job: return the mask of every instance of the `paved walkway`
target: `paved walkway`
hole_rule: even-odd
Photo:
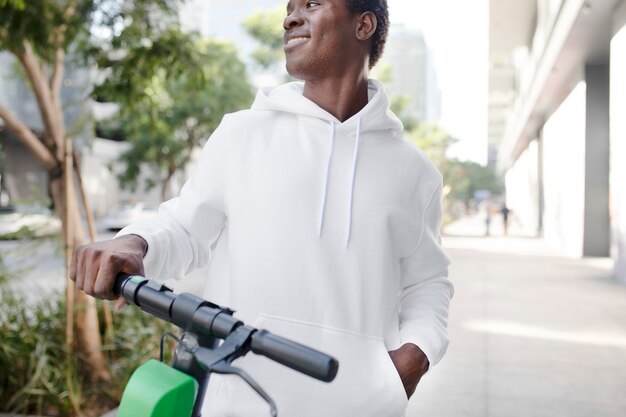
[[[626,417],[626,286],[613,281],[610,259],[591,259],[579,260],[563,257],[539,240],[529,238],[502,237],[495,230],[489,238],[482,237],[485,225],[478,219],[466,219],[448,226],[444,243],[453,259],[450,275],[456,287],[450,318],[451,343],[447,356],[423,380],[409,407],[408,417],[540,417]]]

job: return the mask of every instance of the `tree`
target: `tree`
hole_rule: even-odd
[[[197,64],[202,75],[160,70],[153,76],[145,94],[130,102],[124,101],[128,94],[118,94],[118,83],[125,84],[127,78],[134,76],[134,69],[121,74],[118,79],[104,84],[99,90],[114,101],[122,101],[121,109],[114,126],[121,131],[132,147],[121,157],[127,167],[119,176],[121,185],[135,188],[143,165],[149,165],[157,175],[157,180],[150,178],[146,181],[146,187],[150,188],[160,183],[163,201],[169,197],[169,183],[174,174],[188,164],[195,150],[203,144],[220,122],[224,114],[249,106],[253,96],[251,87],[247,80],[244,64],[238,59],[236,51],[231,45],[209,40],[205,40],[197,44]]]
[[[450,158],[446,155],[449,147],[456,142],[442,127],[432,124],[421,124],[406,133],[406,138],[424,151],[442,174],[445,186],[444,191],[445,208],[450,209],[454,201],[462,201],[467,203],[474,197],[476,190],[488,190],[494,194],[502,193],[503,187],[493,168],[485,167],[473,161],[462,161]],[[445,213],[450,217],[451,213]]]
[[[457,141],[451,136],[440,126],[434,123],[424,123],[419,125],[415,128],[406,132],[406,139],[410,141],[427,154],[430,159],[439,170],[445,175],[449,161],[446,155],[448,148]]]
[[[271,11],[263,12],[257,12],[243,22],[243,26],[247,33],[257,41],[259,45],[252,54],[254,61],[263,69],[267,69],[272,67],[283,61],[284,57],[283,49],[284,41],[284,35],[283,22],[286,16],[286,10],[283,5]]]
[[[27,3],[23,0],[0,0],[0,51],[8,51],[16,58],[36,99],[44,125],[43,132],[33,132],[24,121],[19,119],[7,108],[0,106],[0,115],[6,126],[39,161],[48,173],[50,193],[57,213],[62,218],[66,247],[66,260],[68,264],[72,248],[85,242],[85,235],[80,217],[73,178],[72,142],[65,124],[60,93],[68,56],[85,56],[89,62],[98,62],[102,68],[111,68],[112,56],[136,56],[137,75],[127,87],[130,92],[144,92],[146,84],[162,65],[161,57],[168,56],[170,61],[182,66],[185,61],[177,63],[176,59],[185,51],[168,36],[165,29],[173,23],[179,0],[41,0]],[[109,374],[101,352],[98,322],[94,299],[79,292],[74,293],[68,284],[68,323],[67,330],[68,348],[75,346],[86,370],[87,379],[92,381],[109,379]]]
[[[391,98],[390,107],[392,111],[401,121],[404,127],[405,131],[413,132],[420,129],[424,129],[423,127],[419,128],[419,123],[417,119],[413,113],[412,115],[409,107],[411,103],[411,97],[407,95],[401,95],[399,96],[395,96]],[[418,134],[425,133],[427,132],[418,132]]]
[[[473,161],[460,161],[455,159],[450,161],[446,181],[450,189],[450,199],[462,201],[467,203],[474,198],[476,191],[481,190],[485,190],[489,191],[493,194],[500,194],[503,190],[503,184],[496,174],[493,168],[483,166]]]

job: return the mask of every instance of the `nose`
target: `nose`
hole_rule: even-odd
[[[303,24],[303,20],[301,16],[294,11],[289,15],[286,17],[283,23],[283,26],[286,31],[302,25]]]

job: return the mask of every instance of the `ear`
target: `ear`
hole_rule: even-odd
[[[376,16],[373,12],[369,11],[358,16],[357,27],[356,35],[359,40],[363,41],[368,39],[372,37],[376,30],[377,26],[377,20]]]

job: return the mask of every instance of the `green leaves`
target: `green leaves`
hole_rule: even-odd
[[[62,293],[48,292],[46,301],[36,302],[11,292],[8,288],[0,286],[0,335],[0,399],[0,413],[71,416],[100,415],[119,404],[123,390],[133,371],[149,358],[158,357],[160,337],[164,331],[175,331],[171,325],[148,315],[136,308],[128,308],[116,315],[114,323],[115,329],[115,338],[112,343],[103,347],[112,372],[111,382],[106,384],[91,384],[84,381],[84,367],[86,359],[78,355],[68,355],[65,348],[65,304]]]
[[[435,124],[421,124],[406,133],[406,138],[424,151],[442,174],[445,186],[444,196],[450,208],[451,202],[455,200],[468,201],[474,197],[475,191],[483,189],[488,190],[495,194],[502,193],[503,187],[494,170],[471,161],[461,161],[457,159],[448,158],[446,154],[448,150],[457,140],[452,137],[442,128]]]
[[[24,0],[0,0],[0,7],[11,7],[19,10],[23,10],[25,8],[25,4]]]
[[[126,168],[118,177],[122,185],[133,189],[139,185],[138,180],[142,165],[149,165],[158,176],[146,180],[143,185],[149,189],[159,184],[164,188],[163,198],[167,198],[167,184],[173,175],[190,161],[193,151],[203,144],[220,122],[225,113],[235,111],[249,106],[252,99],[252,89],[248,83],[244,65],[237,57],[236,51],[232,45],[210,40],[194,41],[186,35],[167,32],[168,41],[161,44],[162,39],[156,39],[150,46],[142,47],[141,51],[131,51],[117,63],[113,70],[113,74],[97,91],[109,100],[121,103],[121,112],[109,126],[121,130],[131,147],[122,157]],[[169,57],[160,60],[165,50]]]
[[[434,164],[438,167],[440,171],[444,172],[447,161],[446,153],[449,147],[457,141],[451,136],[439,125],[432,123],[422,123],[406,133],[406,138],[417,146],[426,153]]]
[[[94,93],[98,100],[120,103],[122,110],[114,123],[109,123],[109,128],[121,130],[133,147],[124,157],[128,168],[122,179],[124,184],[134,185],[139,169],[136,165],[146,162],[155,167],[160,177],[153,183],[166,183],[172,175],[189,161],[192,150],[200,146],[215,128],[225,112],[238,110],[249,105],[252,99],[251,88],[247,81],[244,65],[238,60],[233,47],[213,42],[201,42],[192,36],[181,32],[178,21],[178,10],[181,0],[37,0],[26,4],[25,0],[0,0],[0,50],[7,50],[18,56],[22,55],[26,44],[32,46],[38,65],[32,67],[43,68],[41,75],[45,77],[53,73],[55,57],[64,55],[73,58],[82,57],[84,66],[96,65],[100,74],[107,79],[95,88]]]
[[[123,51],[104,52],[98,55],[96,61],[99,67],[110,72],[105,82],[95,89],[96,95],[128,106],[145,99],[153,92],[151,88],[163,78],[186,75],[192,78],[200,85],[204,78],[201,61],[202,57],[195,45],[194,39],[189,35],[182,33],[177,27],[166,29],[149,40],[136,38],[133,42],[129,39],[122,40],[118,43],[126,45]],[[119,38],[134,35],[124,31]]]
[[[252,53],[252,57],[261,68],[266,69],[278,63],[284,58],[283,49],[284,38],[283,21],[286,16],[286,11],[284,6],[280,6],[272,11],[266,12],[258,12],[253,15],[243,22],[243,26],[249,35],[259,42],[259,47]]]
[[[23,51],[23,45],[25,41],[29,42],[39,57],[45,62],[51,63],[54,58],[54,53],[57,48],[65,50],[73,43],[80,34],[86,33],[94,7],[94,0],[68,0],[64,1],[44,0],[29,2],[27,8],[24,0],[0,0],[0,49],[8,50],[13,53],[19,53]]]

